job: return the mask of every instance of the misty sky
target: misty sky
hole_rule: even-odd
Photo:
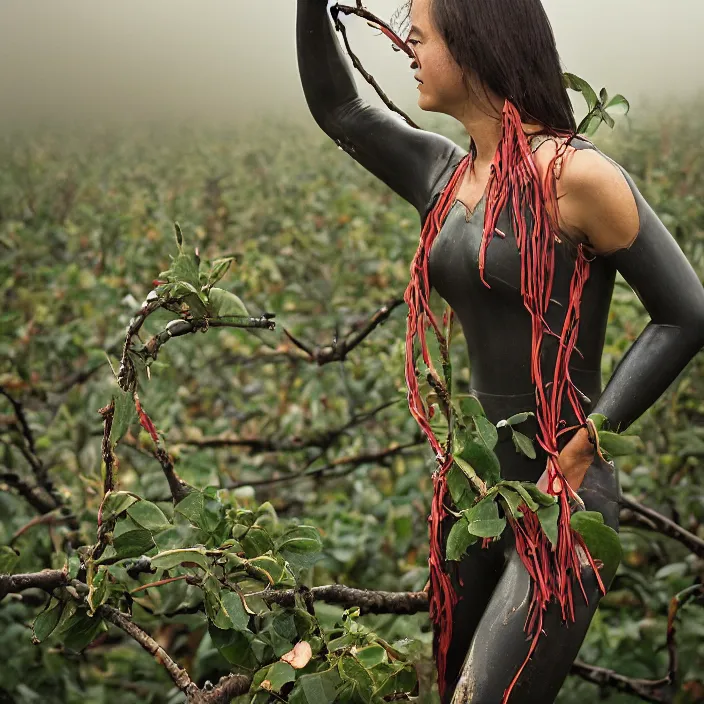
[[[309,119],[301,90],[295,55],[295,0],[0,0],[0,120],[84,118],[88,120],[157,118],[235,120],[272,110]],[[636,108],[646,94],[671,99],[701,89],[704,82],[704,0],[544,0],[565,68],[587,79],[598,89],[604,84],[610,93],[623,92]],[[390,43],[355,17],[347,21],[354,48],[388,93],[404,109],[413,113],[417,95],[408,59],[390,49]],[[365,7],[388,20],[401,0],[366,0]],[[361,94],[376,99],[359,75],[355,74]]]

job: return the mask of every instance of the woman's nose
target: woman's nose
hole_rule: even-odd
[[[410,68],[413,70],[419,68],[419,63],[418,65],[417,59],[414,58],[411,63]]]

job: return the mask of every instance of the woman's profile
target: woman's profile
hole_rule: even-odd
[[[543,704],[554,700],[578,652],[603,590],[597,568],[570,529],[570,507],[577,503],[602,514],[607,525],[618,530],[618,480],[612,464],[603,460],[597,447],[595,418],[602,428],[621,433],[640,417],[660,396],[704,344],[704,287],[678,245],[639,191],[627,171],[578,134],[551,27],[540,0],[412,0],[408,5],[408,35],[420,109],[447,114],[462,123],[470,139],[468,151],[441,135],[411,127],[397,115],[361,100],[329,17],[326,0],[297,0],[297,47],[299,71],[307,103],[318,126],[357,161],[415,207],[421,219],[421,236],[405,298],[409,308],[406,367],[410,409],[444,464],[436,476],[431,525],[430,605],[440,695],[443,702]],[[451,462],[433,436],[418,391],[413,345],[418,337],[425,351],[425,329],[436,325],[428,306],[430,288],[437,289],[462,327],[470,358],[470,388],[492,423],[531,410],[523,431],[535,439],[535,457],[517,453],[510,437],[500,436],[494,450],[500,461],[502,480],[536,483],[560,505],[559,530],[548,542],[538,523],[512,521],[497,540],[469,545],[460,560],[444,559],[448,535],[456,521],[443,477]],[[602,389],[601,359],[616,272],[634,289],[651,319]]]

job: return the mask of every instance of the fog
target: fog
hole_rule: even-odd
[[[296,0],[0,0],[0,121],[17,123],[74,121],[193,120],[235,122],[269,113],[310,122],[298,77],[295,50]],[[610,94],[621,92],[631,100],[635,113],[648,99],[675,100],[701,90],[704,79],[704,0],[544,0],[565,69],[586,78],[597,89],[605,85]],[[389,41],[355,17],[346,21],[354,50],[396,103],[415,116],[423,114],[415,108],[417,94],[407,58],[391,50]],[[367,0],[366,7],[387,20],[401,0]],[[361,94],[376,103],[376,97],[358,73],[354,73]],[[584,111],[576,101],[578,118]]]

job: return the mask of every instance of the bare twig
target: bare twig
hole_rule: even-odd
[[[225,434],[214,437],[206,437],[198,439],[176,439],[171,443],[206,448],[233,447],[248,447],[250,454],[269,452],[290,452],[313,447],[327,449],[343,434],[348,430],[373,418],[380,412],[401,401],[387,401],[372,409],[354,415],[351,419],[341,426],[325,430],[306,438],[297,437],[287,440],[280,440],[275,438],[235,437]]]
[[[116,518],[114,517],[103,523],[102,518],[103,505],[106,499],[115,487],[115,456],[112,450],[112,445],[110,437],[115,407],[114,399],[109,404],[98,411],[103,419],[102,457],[105,469],[103,492],[103,497],[98,512],[98,541],[92,550],[91,557],[94,561],[100,558],[107,546],[107,540],[114,527]]]
[[[144,354],[151,358],[156,359],[160,348],[173,337],[177,337],[206,330],[210,328],[228,327],[235,328],[255,328],[273,330],[276,326],[270,315],[264,315],[258,318],[247,316],[236,316],[211,318],[181,319],[171,321],[162,332],[155,335],[146,343],[142,349],[136,350],[137,354]]]
[[[625,516],[625,524],[636,524],[654,530],[674,539],[681,543],[700,558],[704,558],[704,541],[675,522],[657,511],[643,505],[632,499],[622,496],[619,503],[632,514]]]
[[[283,331],[292,342],[305,353],[307,359],[321,365],[336,361],[342,361],[346,358],[350,351],[360,344],[374,329],[387,320],[391,313],[404,302],[403,298],[394,298],[382,306],[358,329],[353,330],[340,340],[336,340],[333,344],[321,347],[314,347],[310,344],[300,341],[284,328]]]
[[[628,694],[637,696],[645,701],[660,704],[669,704],[672,700],[672,693],[670,686],[669,679],[655,680],[640,679],[627,677],[609,669],[587,664],[577,659],[572,665],[571,673],[601,687],[607,687]]]
[[[341,33],[345,47],[355,68],[359,71],[367,82],[371,85],[388,108],[400,115],[411,127],[420,129],[416,123],[390,100],[373,76],[366,71],[361,62],[352,50],[347,37],[345,25],[339,20],[338,14],[354,14],[373,22],[386,30],[384,33],[389,32],[395,35],[391,29],[381,20],[368,11],[361,8],[336,4],[329,9],[334,22],[336,30]],[[398,38],[398,46],[403,46],[407,54],[412,58],[413,54],[405,42]]]
[[[174,683],[180,690],[188,695],[196,687],[186,671],[177,664],[154,639],[130,620],[127,616],[111,606],[103,604],[96,609],[96,614],[121,629],[131,637],[143,648],[154,657],[157,662],[164,667]]]
[[[42,488],[30,486],[28,483],[13,472],[4,472],[0,474],[0,483],[4,483],[9,487],[13,489],[25,499],[34,508],[41,514],[46,514],[55,510],[57,506],[53,496],[46,494]]]
[[[362,613],[379,613],[412,614],[428,611],[428,594],[424,592],[399,592],[377,591],[353,588],[336,584],[310,588],[310,592],[314,600],[334,604],[349,606],[359,606]],[[262,598],[269,603],[275,603],[285,606],[295,606],[295,590],[265,590],[258,592],[247,594],[245,598],[256,597]]]
[[[669,660],[668,675],[666,679],[672,684],[675,684],[678,667],[678,657],[675,639],[676,632],[675,621],[679,609],[689,601],[695,598],[704,596],[704,584],[695,584],[675,595],[671,600],[668,612],[667,641],[667,645]]]
[[[50,478],[46,467],[41,459],[37,454],[35,440],[24,411],[23,405],[17,400],[4,388],[0,386],[0,395],[4,396],[10,403],[13,409],[22,438],[22,443],[17,447],[30,465],[38,485],[51,497],[55,504],[54,509],[62,504],[61,499],[57,493]]]
[[[254,486],[267,485],[310,478],[327,478],[343,476],[363,464],[378,462],[382,462],[398,454],[402,454],[411,448],[415,448],[425,443],[421,438],[403,445],[393,446],[377,452],[361,454],[348,457],[337,458],[329,464],[323,467],[308,469],[284,476],[266,479],[250,481],[233,482],[226,487],[233,489],[243,486]],[[341,467],[345,467],[344,471],[336,471]]]
[[[58,587],[68,584],[68,574],[61,570],[46,570],[36,573],[9,575],[4,575],[0,574],[0,601],[8,594],[21,592],[27,589],[38,588],[49,592]]]
[[[162,447],[157,447],[154,452],[155,456],[159,462],[169,485],[174,505],[178,503],[188,495],[192,491],[192,487],[182,480],[175,472],[173,462],[168,453]]]

